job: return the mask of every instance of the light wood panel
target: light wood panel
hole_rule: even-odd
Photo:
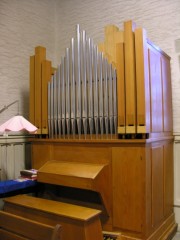
[[[126,104],[125,91],[125,72],[124,53],[124,43],[117,43],[116,46],[116,60],[117,78],[117,95],[118,113],[118,133],[123,134],[127,133],[126,132],[126,127],[125,129],[126,121],[126,113],[125,108]]]
[[[41,65],[43,60],[45,60],[46,56],[46,50],[44,47],[40,47],[40,46],[35,48],[35,125],[38,129],[37,132],[38,134],[42,133],[42,111],[41,107],[42,103],[42,75],[41,77],[42,71],[42,65]]]
[[[164,186],[163,181],[163,171],[164,167],[163,150],[163,146],[152,147],[152,157],[151,161],[152,167],[152,191],[151,195],[152,201],[152,227],[154,227],[158,225],[159,223],[163,218],[163,198],[164,200],[163,189]]]
[[[135,46],[136,66],[136,86],[137,106],[137,133],[146,133],[150,132],[150,98],[149,79],[148,58],[147,37],[146,31],[141,28],[139,28],[135,30]]]
[[[32,151],[31,149],[32,155],[32,166],[34,169],[38,169],[44,164],[48,161],[52,159],[52,149],[51,151],[52,147],[50,144],[46,144],[46,142],[44,145],[40,144],[36,146],[32,145]],[[43,153],[43,158],[42,156]]]
[[[163,54],[161,54],[161,68],[163,93],[163,100],[162,98],[163,104],[163,131],[172,133],[173,131],[173,126],[172,117],[169,116],[172,116],[172,95],[171,78],[170,61],[169,57]]]
[[[116,64],[116,40],[115,36],[118,31],[119,31],[118,27],[117,27],[114,25],[109,25],[105,27],[105,33],[104,50],[105,55],[108,59],[108,61],[114,65]]]
[[[42,134],[48,134],[48,83],[51,79],[51,71],[52,73],[51,61],[45,60],[42,63]]]
[[[113,223],[115,227],[122,229],[126,229],[130,231],[135,231],[140,233],[142,230],[144,205],[143,201],[144,189],[143,183],[145,180],[143,175],[145,163],[145,158],[142,147],[131,147],[130,149],[126,147],[118,148],[113,148],[113,158],[112,167],[113,175],[112,173],[113,179]]]
[[[172,213],[173,213],[173,209],[172,202],[174,202],[174,193],[173,189],[174,183],[174,177],[173,179],[174,173],[173,155],[173,147],[172,143],[168,143],[164,145],[164,212],[163,212],[165,217],[166,216]]]
[[[53,156],[52,160],[58,160],[62,159],[68,161],[72,161],[76,162],[76,161],[85,163],[85,162],[105,164],[103,163],[109,163],[111,159],[111,148],[103,146],[96,147],[96,144],[83,147],[82,146],[82,145],[77,143],[76,145],[76,149],[75,151],[72,143],[69,143],[69,146],[62,144],[57,145],[59,144],[53,146]]]
[[[125,53],[124,57],[125,61],[125,68],[126,86],[125,90],[126,98],[126,133],[136,133],[136,120],[137,122],[136,115],[136,85],[135,64],[135,51],[134,36],[134,32],[136,25],[136,24],[131,21],[128,21],[124,23],[124,39]]]
[[[163,131],[163,118],[162,99],[162,88],[161,69],[161,64],[160,53],[156,51],[153,47],[149,45],[148,47],[149,55],[149,63],[150,89],[151,118],[151,132],[159,133]]]

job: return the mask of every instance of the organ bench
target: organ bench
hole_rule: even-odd
[[[23,195],[19,195],[5,199],[4,214],[11,214],[15,216],[19,216],[30,221],[34,221],[45,224],[52,227],[57,225],[57,222],[61,223],[61,236],[60,240],[62,239],[66,240],[71,239],[78,239],[76,238],[87,240],[93,239],[98,240],[102,240],[101,226],[99,217],[100,211],[94,209],[86,208],[65,203],[49,200]],[[43,239],[51,240],[42,228]],[[28,228],[29,231],[32,231],[32,234],[37,235],[40,230],[36,229],[36,231]],[[28,231],[25,228],[24,231]]]

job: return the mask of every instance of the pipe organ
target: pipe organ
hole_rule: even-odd
[[[38,127],[37,137],[31,140],[32,152],[32,167],[38,169],[38,176],[37,181],[41,183],[43,188],[38,197],[32,199],[34,208],[29,204],[30,200],[20,197],[13,198],[5,201],[5,211],[38,220],[51,225],[62,224],[62,240],[86,240],[103,239],[102,232],[104,233],[104,239],[135,240],[151,240],[170,239],[176,231],[173,208],[173,149],[170,57],[147,38],[146,31],[142,28],[137,28],[135,23],[127,20],[124,24],[124,30],[120,30],[115,26],[106,26],[105,31],[105,38],[103,43],[96,45],[88,35],[77,26],[75,38],[71,39],[69,48],[65,49],[65,54],[57,68],[53,68],[50,61],[46,59],[46,49],[40,46],[35,48],[35,55],[30,57],[30,121]],[[54,203],[58,213],[51,213]],[[77,205],[83,209],[80,214],[77,210]],[[21,210],[27,208],[26,214]],[[42,206],[39,202],[43,202]]]
[[[35,52],[35,56],[31,56],[30,61],[30,120],[37,126],[39,130],[38,134],[47,135],[51,138],[117,138],[117,134],[121,137],[127,138],[129,135],[133,138],[154,136],[162,133],[164,135],[172,133],[172,121],[171,92],[166,89],[171,89],[170,74],[170,60],[169,56],[153,44],[147,37],[146,31],[141,28],[136,28],[135,24],[131,21],[124,22],[124,31],[120,31],[116,26],[107,26],[105,29],[105,41],[97,46],[94,44],[92,39],[88,37],[85,31],[81,31],[77,25],[76,37],[71,39],[70,47],[66,49],[65,54],[61,59],[61,62],[56,69],[51,67],[51,62],[46,59],[46,49],[43,47],[36,47]]]
[[[79,25],[77,25],[76,39],[72,37],[70,47],[66,49],[65,56],[61,58],[61,63],[58,67],[48,83],[48,132],[51,138],[62,138],[78,135],[79,139],[82,134],[87,138],[87,134],[96,136],[105,134],[110,135],[115,134],[117,130],[117,104],[116,71],[108,61],[107,58],[103,57],[103,53],[98,51],[98,47],[94,44],[92,39],[87,36],[85,31],[80,32]]]

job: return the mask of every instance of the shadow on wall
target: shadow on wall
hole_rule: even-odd
[[[179,65],[178,63],[179,67],[179,76],[180,74],[180,39],[176,39],[178,40],[175,40],[175,52],[177,53],[178,59],[178,61]]]
[[[21,105],[22,103],[21,107],[21,110],[22,114],[25,118],[29,120],[29,88],[26,92],[26,90],[23,90],[21,93],[22,100],[21,98]]]

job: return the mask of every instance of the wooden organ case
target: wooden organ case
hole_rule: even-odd
[[[30,58],[30,119],[38,128],[37,138],[31,140],[32,144],[32,167],[38,170],[38,181],[56,190],[50,194],[53,200],[60,201],[101,211],[100,220],[103,232],[117,233],[117,239],[124,240],[136,239],[147,240],[170,239],[176,231],[173,208],[173,152],[171,82],[170,63],[170,57],[156,46],[147,38],[145,30],[137,27],[132,21],[126,21],[122,32],[116,26],[106,26],[105,31],[105,42],[98,45],[98,50],[109,61],[105,62],[115,69],[117,84],[108,85],[108,89],[112,87],[117,93],[117,100],[113,94],[112,101],[116,102],[117,110],[113,116],[113,128],[111,132],[111,116],[104,113],[104,132],[100,131],[102,127],[98,122],[98,131],[91,131],[91,124],[89,120],[87,129],[82,129],[85,124],[82,103],[80,110],[81,114],[76,113],[76,126],[74,132],[67,130],[68,124],[67,114],[61,116],[61,130],[58,130],[58,117],[53,116],[53,127],[52,124],[52,105],[50,111],[48,105],[49,92],[55,87],[48,91],[47,86],[51,79],[57,70],[51,67],[51,62],[46,59],[46,49],[38,46],[35,50],[35,55]],[[95,230],[93,236],[85,238],[76,236],[66,237],[67,233],[62,234],[62,240],[87,239],[101,239]],[[77,104],[74,108],[78,109],[78,94],[81,94],[81,100],[84,96],[84,92],[77,89],[75,101]],[[110,94],[103,93],[103,101],[106,101],[106,97],[111,98]],[[110,79],[113,74],[113,69],[106,78]],[[98,79],[98,91],[100,95],[100,80]],[[61,101],[66,102],[67,98],[62,95]],[[110,120],[106,129],[106,116]],[[61,61],[67,70],[68,63]],[[73,129],[74,115],[70,124]],[[109,113],[112,107],[107,103]],[[65,118],[65,132],[62,131]],[[78,46],[74,54],[77,58]],[[97,70],[92,66],[93,73]],[[53,102],[56,96],[53,92]],[[104,82],[106,74],[102,77]],[[77,81],[75,86],[78,87],[78,79]],[[53,109],[54,114],[59,114]],[[97,62],[94,58],[93,64]],[[78,45],[78,40],[74,42]],[[93,86],[93,91],[97,88]],[[101,76],[98,69],[97,73]],[[106,102],[102,107],[105,108]],[[90,105],[87,110],[90,111]],[[63,73],[67,76],[67,72]]]

